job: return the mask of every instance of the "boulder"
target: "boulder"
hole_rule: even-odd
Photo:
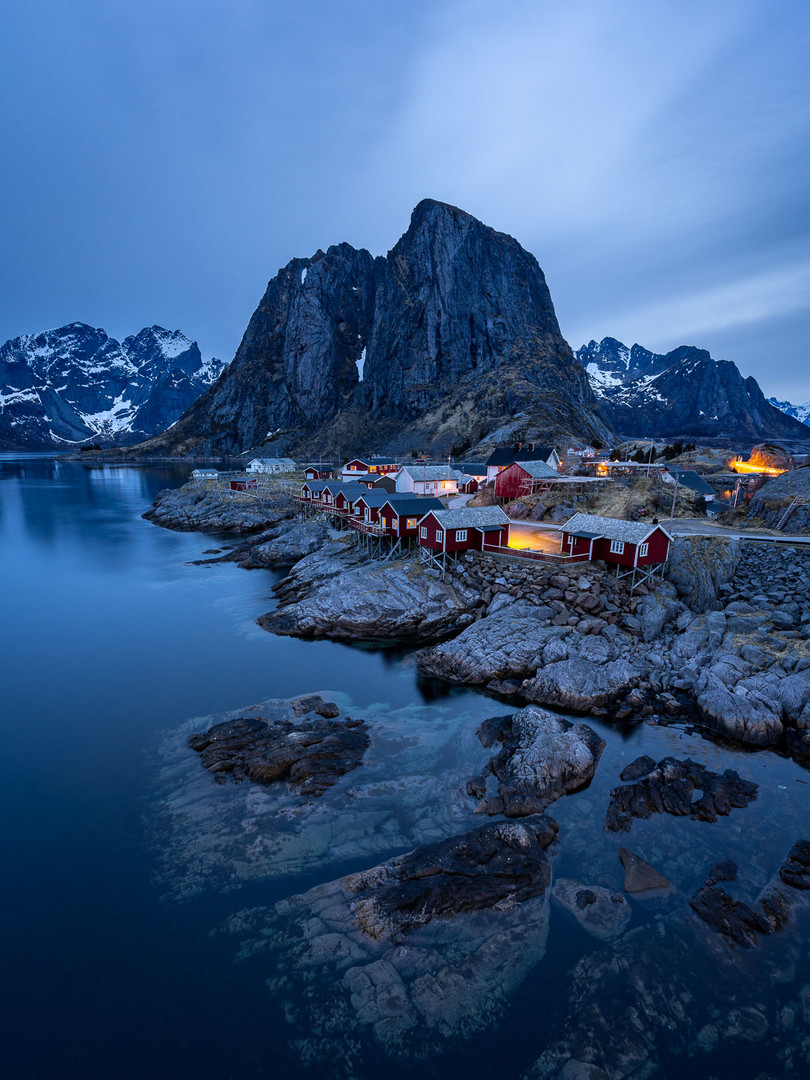
[[[625,659],[619,659],[602,664],[576,657],[549,664],[538,672],[535,678],[524,683],[522,693],[530,701],[580,713],[585,713],[611,706],[627,694],[640,672]]]
[[[678,594],[691,610],[699,613],[719,607],[718,589],[732,581],[740,555],[740,548],[736,541],[722,538],[688,537],[679,536],[672,545],[666,571],[667,579],[675,585]]]

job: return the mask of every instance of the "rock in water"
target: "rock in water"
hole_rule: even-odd
[[[589,933],[601,940],[613,940],[623,933],[632,916],[632,910],[627,901],[621,894],[597,885],[589,886],[573,879],[561,878],[555,882],[552,891],[553,898]]]
[[[341,721],[320,714],[334,711],[326,706],[332,703],[319,702],[315,716],[295,721],[267,721],[258,717],[240,718],[217,725],[202,733],[192,735],[188,741],[190,747],[201,754],[202,764],[220,780],[227,776],[237,780],[247,779],[262,783],[287,781],[292,789],[304,795],[320,795],[341,776],[358,767],[370,742],[366,722],[348,717]]]
[[[644,894],[660,896],[671,893],[674,889],[670,882],[654,868],[639,856],[623,847],[619,848],[619,857],[625,870],[624,890],[632,894]]]
[[[563,795],[580,789],[591,781],[605,746],[604,741],[586,724],[574,724],[535,706],[529,706],[510,716],[492,718],[480,726],[478,734],[484,746],[502,744],[499,753],[490,760],[483,775],[468,781],[467,792],[481,799],[477,812],[520,817],[540,812]],[[485,796],[487,771],[498,780],[498,795]]]
[[[365,871],[322,885],[274,907],[241,912],[230,921],[229,929],[243,939],[242,957],[263,953],[273,956],[279,977],[270,982],[284,997],[285,1014],[294,1025],[320,1039],[333,1040],[336,1056],[347,1039],[369,1031],[385,1053],[435,1054],[439,1040],[469,1036],[495,1022],[525,975],[543,957],[548,930],[548,892],[551,876],[548,854],[558,830],[555,822],[540,815],[520,822],[499,822],[425,846]]]
[[[758,788],[755,783],[744,780],[733,770],[727,770],[722,774],[712,773],[702,765],[687,759],[682,762],[672,758],[666,758],[635,783],[613,789],[605,820],[605,828],[612,832],[623,830],[629,832],[634,818],[647,819],[655,813],[666,813],[676,816],[690,816],[696,820],[713,822],[720,816],[727,816],[732,809],[745,807],[757,797]],[[629,769],[634,771],[632,765],[622,772],[621,778],[625,779]],[[696,792],[701,792],[701,798],[695,798]]]
[[[503,443],[519,431],[523,439],[539,440],[570,433],[589,441],[605,442],[611,434],[599,416],[587,376],[561,334],[545,278],[535,259],[510,237],[493,230],[457,208],[428,199],[416,206],[408,230],[385,259],[342,243],[307,259],[292,259],[269,284],[225,376],[167,433],[142,445],[141,453],[225,456],[264,443],[269,433],[284,430],[284,448],[294,455],[352,445],[357,450],[386,448],[398,453],[417,448],[438,454],[487,441]]]

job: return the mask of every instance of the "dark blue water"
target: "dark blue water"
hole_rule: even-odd
[[[246,885],[239,896],[212,891],[184,904],[165,899],[154,877],[165,856],[154,836],[155,751],[163,733],[189,718],[328,687],[345,691],[360,707],[381,701],[397,709],[424,705],[431,688],[419,686],[407,658],[327,643],[300,642],[268,635],[254,621],[272,606],[272,573],[243,571],[230,564],[189,566],[204,550],[231,542],[224,538],[169,532],[141,519],[159,489],[183,483],[187,468],[87,466],[81,463],[7,457],[0,459],[0,661],[2,665],[2,754],[0,758],[0,819],[3,828],[2,911],[4,1008],[3,1074],[11,1077],[158,1078],[295,1077],[301,1070],[285,1051],[290,1032],[265,986],[266,970],[258,961],[235,965],[233,941],[211,934],[232,911],[252,903],[266,904],[368,863],[370,859]],[[745,822],[757,824],[763,873],[773,871],[808,813],[808,791],[798,767],[773,755],[732,754],[678,730],[639,727],[623,735],[604,726],[608,746],[592,789],[555,805],[554,816],[581,838],[562,855],[564,873],[583,872],[592,803],[607,792],[624,763],[641,753],[701,753],[706,764],[732,765],[764,786]],[[538,1017],[558,1002],[568,969],[593,942],[563,925],[551,935],[548,957],[507,1021],[508,1051],[499,1033],[488,1033],[474,1046],[420,1067],[425,1076],[467,1076],[482,1053],[495,1074],[518,1077],[540,1050]],[[686,821],[641,823],[638,833],[697,885],[704,867],[688,864],[690,850],[710,836],[720,858],[745,844],[740,813],[712,826]],[[488,711],[481,699],[465,692],[443,699],[444,711]],[[366,1076],[376,1075],[371,1052]]]

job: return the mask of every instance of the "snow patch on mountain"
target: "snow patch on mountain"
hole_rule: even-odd
[[[798,420],[805,425],[810,426],[810,401],[800,405],[794,405],[788,401],[781,401],[773,397],[768,399],[769,403],[787,415],[792,417]]]

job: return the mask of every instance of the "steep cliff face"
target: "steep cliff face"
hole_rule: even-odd
[[[198,346],[181,333],[153,325],[119,342],[101,330],[82,323],[73,323],[55,329],[12,339],[0,347],[0,446],[29,449],[56,448],[89,441],[121,446],[167,429],[218,375],[225,365],[219,360],[203,361]]]
[[[672,437],[682,436],[752,440],[807,438],[802,424],[768,403],[754,377],[743,378],[734,362],[714,360],[707,351],[691,346],[681,346],[666,354],[655,354],[637,345],[630,349],[611,337],[599,342],[593,341],[576,352],[587,373],[605,419],[615,430],[627,435]]]
[[[436,453],[497,443],[517,435],[529,440],[572,436],[608,442],[610,431],[595,411],[595,401],[586,376],[561,335],[545,279],[537,261],[512,238],[498,233],[457,208],[426,199],[414,209],[409,229],[384,259],[344,243],[288,264],[270,282],[226,375],[163,437],[143,445],[142,452],[230,456],[261,444],[297,454],[349,447],[360,451],[426,449]]]

